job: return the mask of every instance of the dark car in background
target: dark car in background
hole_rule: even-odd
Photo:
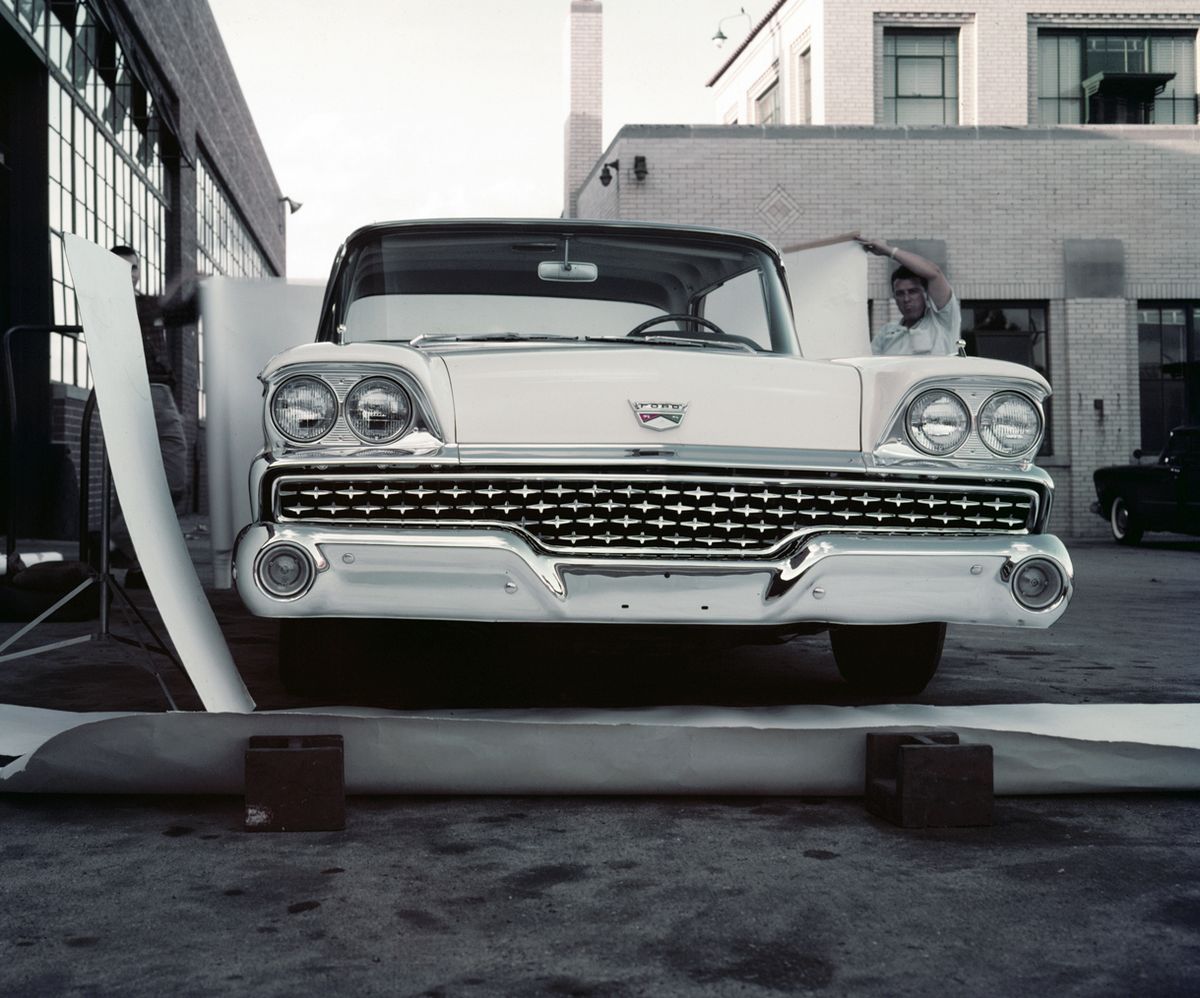
[[[1114,539],[1120,544],[1137,545],[1146,531],[1166,531],[1200,534],[1200,426],[1184,426],[1172,430],[1165,447],[1155,463],[1105,467],[1097,470],[1093,476],[1098,499],[1091,509],[1108,520]],[[1143,456],[1141,450],[1134,450],[1135,461]]]

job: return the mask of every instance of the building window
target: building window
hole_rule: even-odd
[[[202,155],[197,158],[196,172],[197,238],[198,243],[197,268],[200,274],[247,278],[261,278],[275,275],[274,271],[235,206],[232,198]],[[198,419],[205,420],[206,413],[203,322],[197,324],[199,366],[198,372],[197,403]]]
[[[1149,453],[1161,450],[1171,429],[1180,425],[1200,422],[1200,303],[1168,303],[1138,302],[1138,341],[1140,397],[1141,448]]]
[[[812,124],[811,58],[811,49],[807,49],[799,55],[798,66],[799,94],[799,124]]]
[[[962,303],[963,333],[967,355],[1008,361],[1032,368],[1049,379],[1047,332],[1047,308],[1045,303],[983,301]],[[1046,433],[1038,456],[1051,454],[1051,414],[1048,407]]]
[[[167,201],[159,115],[152,95],[132,71],[127,54],[87,3],[0,0],[16,15],[16,23],[46,55],[48,66],[48,205],[53,323],[72,326],[79,322],[73,288],[63,249],[63,234],[72,233],[106,246],[120,243],[135,247],[141,258],[141,290],[151,294],[162,292]],[[85,340],[51,333],[49,379],[86,388],[91,384]]]
[[[1038,124],[1197,124],[1197,106],[1195,56],[1195,33],[1156,33],[1042,32],[1038,35]]]
[[[776,80],[754,100],[756,124],[769,125],[780,123],[781,114],[779,80]]]
[[[900,29],[884,29],[884,87],[883,110],[885,123],[912,125],[958,125],[958,33],[956,29],[941,31],[912,31]]]

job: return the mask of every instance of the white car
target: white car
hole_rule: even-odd
[[[697,228],[575,220],[394,222],[361,228],[341,247],[325,294],[316,340],[281,353],[263,370],[265,445],[250,469],[254,521],[239,535],[233,560],[238,591],[253,613],[282,619],[281,668],[289,687],[310,688],[343,660],[347,617],[580,625],[702,626],[769,638],[828,629],[839,670],[850,683],[878,693],[919,693],[938,667],[947,623],[1047,627],[1065,611],[1073,583],[1066,549],[1046,528],[1054,485],[1033,460],[1042,438],[1048,383],[1034,370],[1002,362],[960,357],[806,360],[801,354],[781,258],[770,244],[746,234]]]

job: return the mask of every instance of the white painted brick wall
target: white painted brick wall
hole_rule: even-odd
[[[621,177],[604,189],[593,174],[580,192],[580,215],[700,224],[754,231],[781,246],[856,230],[890,239],[941,239],[947,244],[947,271],[961,299],[1041,300],[1048,303],[1054,454],[1046,463],[1059,486],[1054,528],[1065,533],[1102,533],[1104,522],[1089,511],[1092,471],[1100,465],[1125,462],[1139,442],[1135,301],[1140,298],[1200,300],[1200,127],[1139,127],[1062,130],[698,127],[627,126],[601,158],[622,161]],[[1124,299],[1064,300],[1064,239],[1120,238],[1125,250],[1126,282]],[[876,326],[886,312],[888,265],[873,257],[869,277]],[[646,155],[650,175],[638,183],[624,167],[637,155]],[[1106,400],[1103,421],[1092,407],[1097,397]]]

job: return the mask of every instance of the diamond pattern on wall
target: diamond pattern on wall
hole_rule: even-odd
[[[799,206],[789,193],[781,186],[776,186],[758,205],[755,210],[757,215],[762,219],[770,230],[776,232],[782,231],[794,222],[800,213]]]

